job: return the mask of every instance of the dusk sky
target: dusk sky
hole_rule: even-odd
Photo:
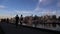
[[[57,14],[59,17],[60,13],[60,0],[0,0],[0,18],[3,17],[11,17],[17,15],[15,14],[21,15],[22,14],[24,16],[29,16],[33,14],[34,15],[38,15],[39,16],[49,14],[50,15]],[[56,12],[57,12],[57,13],[56,14]]]

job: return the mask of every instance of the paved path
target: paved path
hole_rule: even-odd
[[[20,26],[19,25],[17,29],[16,26],[11,24],[4,23],[0,23],[1,26],[5,33],[6,34],[55,34],[51,32],[48,32],[42,31],[35,29],[26,27]]]
[[[4,34],[4,32],[0,24],[0,34]]]

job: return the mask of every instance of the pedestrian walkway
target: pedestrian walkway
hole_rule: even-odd
[[[4,34],[4,32],[0,24],[0,34]]]
[[[45,31],[44,31],[36,29],[26,27],[20,26],[19,25],[17,29],[16,27],[17,26],[12,24],[6,23],[0,23],[1,26],[5,33],[6,34],[55,34],[52,32],[47,31],[49,32]]]

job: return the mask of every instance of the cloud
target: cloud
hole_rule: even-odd
[[[54,10],[44,9],[39,12],[38,13],[42,15],[56,15],[56,10]]]
[[[40,0],[40,4],[44,5],[48,5],[54,2],[52,1],[54,0]]]
[[[16,15],[17,13],[20,17],[21,13],[24,17],[27,16],[31,16],[33,14],[34,16],[34,12],[29,10],[14,10],[14,14]]]
[[[16,10],[14,11],[18,14],[32,14],[32,11],[26,11],[22,10],[24,11]]]
[[[6,10],[5,11],[1,11],[0,16],[0,18],[10,18],[14,17],[14,13],[16,12]]]
[[[9,14],[0,14],[0,18],[11,18],[14,17]]]
[[[33,10],[35,11],[39,11],[40,9],[41,2],[44,6],[45,5],[48,3],[49,4],[48,0],[38,0],[38,2],[35,9]]]
[[[34,12],[38,12],[38,14],[47,15],[57,14],[56,13],[56,11],[51,9],[46,9],[48,8],[44,9],[40,7],[41,4],[45,5],[43,6],[53,3],[53,0],[39,0],[37,4],[35,10],[34,8]]]
[[[35,11],[39,11],[40,9],[39,4],[40,6],[40,2],[43,0],[38,0],[38,2],[35,9],[33,10]]]
[[[0,5],[0,9],[2,9],[7,8],[3,5]]]
[[[39,2],[46,2],[48,0],[39,0]]]

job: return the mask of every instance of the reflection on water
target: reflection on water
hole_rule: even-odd
[[[57,24],[47,24],[43,25],[39,24],[38,26],[37,24],[37,28],[42,28],[54,30],[60,31],[60,26]]]
[[[60,31],[60,25],[58,24],[38,24],[36,27],[37,28],[42,28],[46,29],[55,30]],[[33,24],[34,25],[24,24],[23,22],[23,26],[24,25],[35,27],[36,26]]]

